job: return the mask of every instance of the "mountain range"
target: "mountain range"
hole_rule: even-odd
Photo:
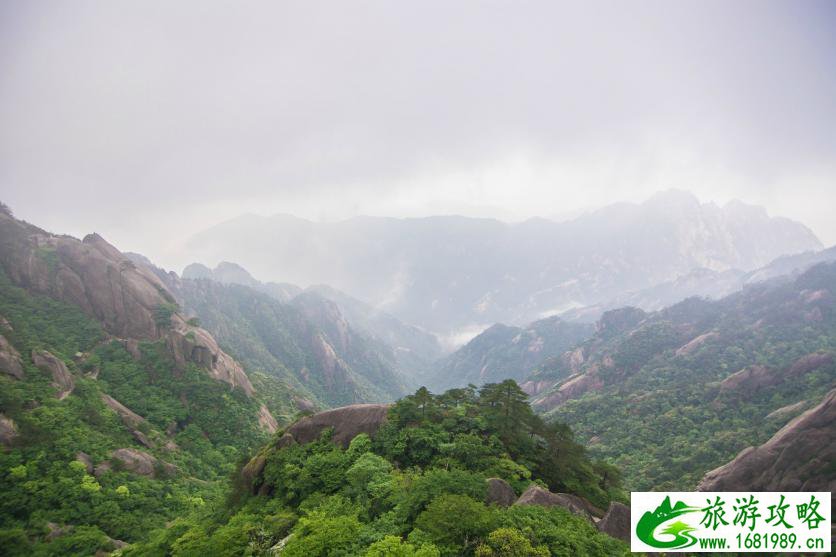
[[[719,272],[737,269],[745,272],[761,267],[779,256],[820,249],[821,243],[807,227],[787,219],[769,216],[764,209],[735,201],[722,206],[701,202],[687,192],[667,191],[639,204],[615,204],[562,223],[537,218],[513,225],[494,220],[447,216],[406,219],[359,217],[335,223],[317,223],[285,215],[269,217],[245,215],[200,232],[187,241],[187,251],[201,261],[235,261],[260,276],[302,285],[326,283],[446,339],[499,322],[518,326],[575,308],[603,304],[620,296],[673,280],[701,268]]]

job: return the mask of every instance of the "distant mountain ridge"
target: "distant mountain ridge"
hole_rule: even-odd
[[[715,302],[693,297],[654,313],[628,307],[606,312],[597,323],[595,335],[572,350],[545,362],[523,386],[532,397],[532,405],[548,416],[573,427],[596,455],[610,459],[623,470],[632,488],[693,488],[705,472],[728,461],[743,448],[764,442],[783,424],[836,386],[836,262],[816,264],[802,273],[756,283]]]
[[[247,286],[270,296],[283,303],[295,303],[296,298],[309,297],[311,294],[337,304],[340,315],[355,329],[389,347],[394,351],[394,357],[403,372],[410,376],[414,376],[426,373],[432,363],[442,356],[442,348],[436,336],[415,326],[404,323],[390,314],[329,286],[321,284],[304,289],[289,283],[263,283],[254,278],[248,271],[239,265],[229,262],[221,262],[213,270],[199,263],[189,264],[183,271],[183,279],[208,279],[225,284],[237,284]]]
[[[303,292],[284,302],[271,295],[272,285],[261,285],[240,267],[230,263],[221,267],[224,277],[253,284],[249,286],[235,282],[222,282],[213,278],[184,278],[156,267],[147,259],[134,257],[154,271],[173,293],[188,315],[194,316],[255,373],[283,381],[285,389],[277,394],[290,397],[291,404],[303,410],[360,402],[382,402],[394,400],[408,391],[412,387],[410,378],[399,369],[392,348],[350,326],[335,303],[313,292]],[[206,276],[200,267],[190,266],[189,276]],[[294,292],[290,287],[283,287],[283,292]]]
[[[563,223],[538,218],[512,225],[493,220],[452,216],[405,219],[359,217],[336,223],[317,223],[284,215],[271,217],[241,216],[194,235],[186,244],[191,256],[204,261],[235,260],[258,275],[300,284],[328,283],[427,330],[447,336],[478,324],[501,322],[518,325],[574,308],[604,303],[626,293],[670,281],[701,267],[715,271],[756,269],[782,255],[820,249],[820,242],[808,228],[787,219],[769,216],[762,208],[734,202],[722,206],[699,202],[692,194],[670,190],[639,204],[616,204]]]
[[[773,280],[788,281],[799,275],[818,263],[836,261],[836,246],[825,249],[782,256],[757,269],[747,272],[737,269],[718,271],[702,268],[696,269],[671,281],[664,282],[642,290],[626,293],[606,303],[592,306],[575,308],[560,315],[567,320],[590,322],[599,318],[605,311],[627,306],[635,306],[647,311],[660,310],[687,298],[695,296],[712,299],[720,299],[755,283]]]
[[[437,392],[456,387],[463,387],[469,384],[478,385],[512,379],[520,383],[537,367],[549,358],[558,356],[591,336],[595,330],[592,324],[565,322],[556,316],[536,321],[523,328],[497,324],[487,329],[455,352],[436,363],[435,370],[426,379],[427,386]]]

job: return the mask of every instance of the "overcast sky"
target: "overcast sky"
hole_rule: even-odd
[[[658,189],[679,188],[721,203],[736,197],[807,223],[827,245],[836,239],[836,1],[611,2],[316,1],[284,2],[134,1],[60,2],[0,0],[0,196],[19,216],[50,229],[79,235],[96,230],[125,250],[140,251],[165,264],[184,236],[242,213],[290,213],[314,219],[337,219],[359,214],[402,216],[454,213],[516,219],[537,215],[551,217],[622,200],[642,200]]]

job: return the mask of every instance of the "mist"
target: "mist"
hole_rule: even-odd
[[[675,188],[693,191],[701,200],[722,203],[738,198],[806,223],[828,245],[836,242],[836,226],[829,212],[836,201],[836,72],[834,66],[836,10],[830,2],[659,2],[625,3],[501,2],[344,3],[312,2],[248,3],[246,9],[224,2],[78,2],[5,2],[0,9],[0,120],[0,178],[4,199],[20,217],[81,236],[91,230],[174,269],[191,261],[182,242],[200,230],[243,214],[290,214],[316,221],[332,221],[363,215],[402,217],[454,214],[518,221],[535,216],[558,219],[620,201],[641,202],[657,191]]]

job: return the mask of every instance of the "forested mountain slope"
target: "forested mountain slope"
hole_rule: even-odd
[[[456,389],[434,397],[423,389],[391,406],[369,405],[344,407],[300,420],[266,446],[244,468],[227,508],[193,514],[156,533],[151,542],[126,550],[126,555],[271,555],[317,557],[331,555],[439,557],[470,556],[627,555],[628,545],[597,530],[592,516],[601,517],[612,501],[624,500],[615,469],[589,460],[566,427],[546,424],[529,410],[524,394],[512,380],[475,389]]]
[[[430,368],[432,363],[442,355],[442,349],[437,338],[433,335],[419,328],[401,321],[392,315],[336,289],[322,284],[312,286],[304,290],[297,286],[287,283],[260,282],[241,266],[231,262],[221,262],[213,269],[197,263],[188,265],[183,271],[183,279],[209,279],[225,284],[237,284],[247,286],[264,293],[284,303],[290,303],[296,298],[308,298],[312,293],[336,303],[342,318],[356,331],[380,344],[388,345],[393,352],[399,368],[403,374],[412,377],[425,373]]]
[[[435,369],[425,380],[430,389],[439,390],[471,384],[478,385],[510,379],[521,381],[548,358],[558,356],[591,336],[595,330],[592,324],[565,322],[556,316],[536,321],[523,328],[497,324],[478,335],[464,346],[435,364]]]
[[[220,349],[209,332],[184,319],[172,295],[155,276],[142,270],[97,235],[83,240],[51,234],[13,218],[5,209],[0,216],[0,491],[0,553],[7,555],[90,555],[143,539],[148,532],[222,494],[218,480],[226,477],[240,460],[267,439],[277,424],[241,365]],[[275,381],[262,385],[272,393],[282,389]]]
[[[762,443],[792,417],[820,400],[836,380],[836,263],[816,265],[794,279],[764,282],[718,301],[690,299],[653,314],[627,308],[606,313],[599,322],[595,336],[570,353],[551,360],[532,375],[525,387],[533,396],[533,405],[549,417],[569,423],[597,456],[605,457],[622,468],[630,488],[692,488],[705,472],[730,460],[743,448]]]
[[[193,315],[244,363],[256,373],[280,379],[297,408],[304,409],[353,403],[391,401],[407,393],[412,384],[409,376],[400,370],[394,350],[377,339],[359,331],[349,323],[335,303],[313,292],[298,293],[283,303],[257,285],[253,287],[234,282],[222,283],[211,278],[185,279],[152,267],[181,303],[188,314]]]

